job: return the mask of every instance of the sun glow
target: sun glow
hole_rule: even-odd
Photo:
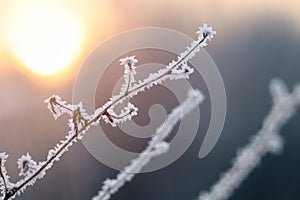
[[[40,75],[53,75],[67,68],[79,55],[83,41],[83,28],[78,18],[66,9],[59,9],[54,7],[31,5],[26,6],[20,6],[16,13],[12,23],[10,37],[11,46],[13,54],[22,65],[34,73]]]

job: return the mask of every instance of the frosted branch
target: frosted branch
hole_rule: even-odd
[[[70,130],[63,141],[62,139],[54,148],[49,150],[46,160],[39,162],[34,161],[29,154],[21,157],[18,162],[18,165],[20,169],[20,175],[24,177],[16,183],[10,183],[4,167],[5,157],[6,154],[1,154],[1,183],[0,181],[3,196],[3,200],[13,199],[16,195],[20,195],[27,187],[33,185],[38,179],[42,179],[46,174],[46,171],[52,167],[55,161],[59,161],[60,157],[76,142],[82,139],[84,135],[89,129],[92,126],[98,125],[101,119],[115,127],[117,123],[122,123],[130,119],[137,114],[138,109],[134,105],[130,103],[122,109],[120,113],[114,113],[115,105],[122,104],[125,99],[130,99],[139,93],[154,86],[159,84],[167,79],[172,80],[187,78],[193,73],[193,69],[187,65],[188,61],[203,47],[207,45],[207,41],[210,41],[215,34],[211,27],[207,27],[206,24],[197,32],[198,36],[197,40],[192,42],[191,46],[185,51],[178,56],[177,60],[172,62],[162,69],[153,74],[150,74],[146,79],[137,81],[135,80],[137,59],[133,56],[125,58],[120,60],[120,64],[124,66],[124,83],[118,95],[111,97],[109,101],[99,108],[91,115],[86,113],[81,103],[74,105],[68,104],[59,97],[54,95],[45,100],[48,108],[52,113],[55,119],[64,114],[70,115],[69,123],[68,123]],[[152,148],[150,153],[155,154],[159,152],[158,150],[164,147],[164,143],[156,143],[156,149]]]
[[[137,158],[132,160],[129,166],[127,166],[117,175],[115,179],[106,179],[103,183],[102,189],[98,192],[97,196],[93,197],[93,200],[106,200],[110,199],[111,195],[117,192],[127,182],[131,181],[137,173],[141,172],[142,168],[153,158],[162,154],[168,151],[169,147],[169,143],[165,142],[165,138],[169,135],[176,124],[184,117],[189,113],[200,103],[204,100],[204,96],[202,94],[199,90],[192,90],[188,92],[188,96],[186,100],[180,105],[173,110],[168,116],[166,120],[156,131],[154,135],[149,142],[147,147]]]
[[[6,168],[5,167],[5,163],[8,157],[9,156],[5,153],[0,153],[0,187],[2,195],[4,198],[6,191],[7,193],[8,189],[10,186],[9,178],[10,178],[7,174]]]
[[[270,89],[273,99],[273,105],[269,113],[264,120],[262,127],[256,135],[251,139],[250,143],[237,152],[237,156],[234,160],[233,165],[220,179],[219,181],[212,186],[209,192],[201,192],[198,198],[200,200],[223,200],[227,199],[257,165],[259,164],[262,157],[269,152],[272,153],[279,153],[283,146],[283,140],[279,133],[281,128],[292,116],[300,104],[300,84],[297,85],[292,93],[289,93],[285,84],[280,79],[273,79],[270,84]]]
[[[135,81],[134,76],[136,73],[135,69],[136,69],[135,65],[137,61],[134,56],[128,57],[120,60],[121,65],[124,65],[124,83],[121,88],[121,92],[117,95],[111,97],[109,101],[99,108],[94,112],[94,117],[100,119],[104,119],[108,123],[115,125],[111,118],[107,112],[107,109],[113,110],[116,105],[123,103],[124,100],[129,99],[133,97],[139,93],[143,92],[147,89],[149,89],[154,86],[160,84],[167,79],[171,80],[186,79],[193,73],[193,69],[187,65],[188,61],[195,56],[195,54],[199,52],[201,48],[207,45],[207,41],[209,41],[213,38],[216,33],[212,28],[204,24],[204,26],[199,28],[197,40],[193,41],[191,45],[183,52],[177,57],[177,60],[174,60],[166,66],[155,73],[149,74],[149,76],[143,80]],[[96,120],[95,123],[99,123]]]

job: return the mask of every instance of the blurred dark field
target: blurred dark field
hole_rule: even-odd
[[[0,90],[1,94],[0,105],[0,152],[7,152],[10,156],[6,166],[13,180],[17,180],[16,160],[28,151],[37,161],[45,158],[49,149],[67,133],[66,117],[55,121],[44,105],[43,100],[54,93],[71,102],[74,81],[84,59],[95,46],[115,34],[132,28],[154,26],[173,29],[194,37],[198,26],[207,23],[217,31],[217,35],[206,49],[219,68],[225,84],[227,96],[227,116],[223,132],[217,144],[209,155],[203,159],[198,159],[198,152],[208,125],[210,100],[201,105],[203,119],[195,142],[182,157],[167,167],[158,171],[139,175],[111,198],[115,200],[121,199],[194,200],[200,191],[208,189],[219,177],[222,172],[229,168],[237,149],[247,144],[250,138],[260,129],[263,119],[270,109],[272,100],[269,93],[269,83],[272,78],[277,77],[285,81],[291,90],[296,83],[300,83],[300,25],[299,2],[295,0],[281,1],[234,1],[195,1],[139,1],[133,0],[120,2],[115,0],[105,2],[88,1],[84,4],[95,4],[93,12],[101,12],[104,8],[107,18],[99,19],[99,26],[88,26],[96,38],[85,43],[87,49],[66,77],[63,83],[49,87],[39,83],[40,77],[29,75],[17,69],[16,64],[7,58],[3,47],[0,56]],[[275,200],[292,200],[300,198],[300,175],[298,170],[300,166],[300,111],[280,130],[285,142],[284,151],[279,155],[268,155],[263,158],[261,163],[249,176],[230,198],[230,200],[270,199]],[[100,189],[102,181],[108,177],[114,177],[117,172],[100,163],[90,155],[81,142],[74,145],[48,173],[46,177],[16,199],[22,200],[43,199],[79,200],[90,199]],[[206,85],[201,85],[197,87],[206,92]],[[97,9],[99,2],[107,7]],[[101,99],[100,92],[95,99]],[[105,19],[110,23],[102,24]],[[96,36],[98,32],[101,36]]]

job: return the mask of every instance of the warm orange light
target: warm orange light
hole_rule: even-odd
[[[48,6],[33,4],[35,5],[23,5],[19,7],[14,16],[15,16],[11,23],[10,40],[12,51],[16,58],[28,69],[38,75],[52,75],[58,73],[64,69],[77,58],[80,52],[84,37],[83,32],[83,28],[78,19],[66,8],[57,8]]]

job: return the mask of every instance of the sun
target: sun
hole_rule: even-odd
[[[79,19],[66,9],[56,8],[47,6],[30,5],[26,6],[20,6],[18,11],[13,15],[15,16],[11,24],[11,48],[14,55],[23,66],[38,75],[53,75],[63,70],[75,60],[79,53],[83,40],[83,29]]]

